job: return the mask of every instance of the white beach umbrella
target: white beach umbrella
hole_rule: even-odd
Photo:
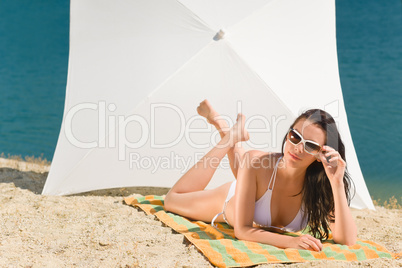
[[[281,142],[289,126],[300,113],[308,108],[321,108],[331,113],[336,120],[347,149],[348,167],[356,187],[356,194],[351,204],[357,208],[373,207],[355,152],[348,125],[338,73],[335,26],[335,0],[261,0],[251,1],[229,0],[71,0],[70,51],[65,108],[61,130],[51,169],[42,194],[61,195],[99,189],[132,186],[147,186],[170,187],[206,152],[218,141],[219,134],[197,114],[196,108],[203,99],[208,99],[216,109],[233,124],[239,111],[248,118],[246,124],[251,136],[250,141],[243,144],[246,149],[257,149],[267,151],[280,151]],[[213,187],[234,179],[226,157],[208,187]]]

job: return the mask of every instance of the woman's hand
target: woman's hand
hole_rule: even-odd
[[[323,164],[326,173],[329,179],[331,184],[335,183],[339,184],[343,184],[343,179],[346,167],[346,162],[343,160],[338,151],[337,151],[331,147],[327,146],[323,146],[324,153],[320,153],[320,159]]]
[[[292,243],[291,247],[293,248],[300,249],[304,249],[314,251],[321,251],[323,246],[319,239],[317,239],[311,236],[311,235],[306,234],[298,237],[293,237]]]

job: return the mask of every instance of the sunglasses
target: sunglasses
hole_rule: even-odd
[[[292,128],[291,128],[288,133],[287,136],[287,140],[289,140],[293,145],[297,145],[301,142],[302,142],[304,146],[304,150],[308,153],[315,156],[316,155],[322,150],[322,147],[317,143],[313,141],[307,140],[305,140],[299,132]]]

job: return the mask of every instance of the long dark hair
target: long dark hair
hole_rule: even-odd
[[[330,182],[326,174],[322,163],[316,160],[307,168],[303,188],[299,194],[302,194],[302,204],[304,204],[304,215],[308,220],[308,225],[310,232],[313,236],[322,240],[329,238],[329,224],[328,219],[333,223],[335,219],[334,214],[334,199]],[[323,110],[317,109],[311,109],[301,114],[294,122],[291,126],[292,129],[299,120],[305,119],[324,130],[326,134],[326,144],[338,151],[344,161],[346,162],[345,151],[345,147],[342,141],[334,120],[332,116]],[[352,198],[350,192],[353,181],[351,179],[346,169],[343,180],[348,206]],[[282,155],[284,154],[283,150],[286,137],[285,135],[282,145]]]

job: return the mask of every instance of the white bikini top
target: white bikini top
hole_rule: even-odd
[[[280,161],[282,157],[280,157],[277,161],[266,191],[262,197],[256,201],[255,205],[254,218],[254,223],[262,227],[265,227],[279,229],[283,231],[291,232],[295,232],[299,231],[303,229],[307,226],[307,219],[303,217],[304,213],[304,206],[302,205],[299,210],[293,221],[286,226],[282,227],[271,226],[271,205],[272,191],[273,191],[276,178],[277,168]],[[271,181],[272,183],[272,189],[270,189]]]

